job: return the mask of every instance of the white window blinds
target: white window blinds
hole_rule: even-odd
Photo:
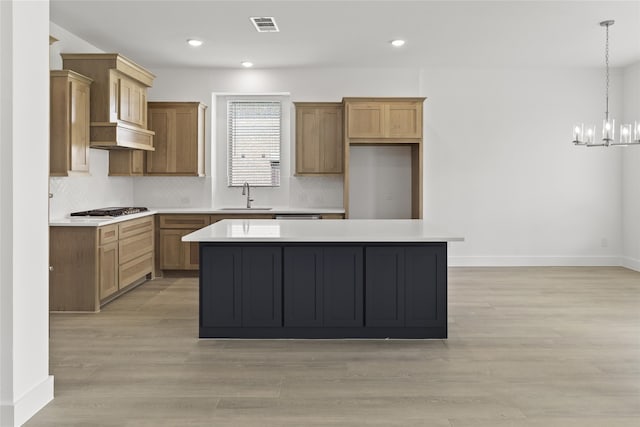
[[[266,101],[228,100],[227,105],[228,175],[228,186],[242,186],[246,181],[252,186],[280,186],[280,151],[281,129],[281,101]]]

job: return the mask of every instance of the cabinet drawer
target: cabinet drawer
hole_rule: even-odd
[[[146,217],[127,221],[119,224],[119,238],[124,239],[139,234],[147,232],[152,232],[153,228],[153,216],[148,216],[150,217]]]
[[[118,227],[117,223],[112,225],[104,226],[98,228],[99,240],[99,245],[104,245],[112,242],[116,242],[118,239]]]
[[[209,215],[198,215],[194,214],[192,215],[186,214],[188,215],[160,215],[159,224],[160,228],[182,229],[191,229],[196,230],[209,225]]]
[[[119,288],[121,289],[151,273],[153,268],[153,257],[152,253],[149,253],[132,260],[119,266]]]
[[[153,233],[150,231],[125,239],[121,239],[119,242],[119,264],[121,265],[144,254],[153,252]]]

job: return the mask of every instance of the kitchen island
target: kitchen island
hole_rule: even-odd
[[[224,220],[182,237],[184,242],[200,242],[200,338],[447,338],[447,242],[464,240],[422,220],[353,220],[331,221],[283,220]]]

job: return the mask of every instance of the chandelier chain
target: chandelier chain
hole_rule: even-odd
[[[609,26],[611,25],[606,25],[606,39],[605,52],[606,74],[606,110],[605,114],[608,121],[609,113],[609,86],[610,82],[609,65]]]

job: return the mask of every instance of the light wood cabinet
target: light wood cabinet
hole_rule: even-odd
[[[89,139],[90,91],[91,79],[75,72],[70,70],[51,70],[50,75],[50,176],[67,176],[73,174],[89,174]]]
[[[141,150],[131,150],[124,149],[120,150],[110,150],[109,155],[109,176],[140,176],[144,175],[144,170],[145,152]]]
[[[103,245],[98,248],[98,269],[99,291],[99,299],[103,300],[117,292],[119,287],[118,276],[119,265],[118,260],[118,242],[114,242]]]
[[[50,311],[99,311],[101,306],[141,283],[152,275],[154,255],[154,238],[153,215],[100,227],[50,227],[50,264],[53,268],[50,275]]]
[[[295,103],[296,111],[296,175],[339,174],[343,172],[343,139],[342,135],[343,121],[343,107],[341,103],[299,103]]]
[[[205,116],[206,106],[198,102],[148,102],[148,112],[149,128],[155,132],[154,143],[155,151],[146,153],[146,164],[145,175],[205,176]]]
[[[158,245],[159,259],[159,268],[162,270],[197,270],[199,267],[199,250],[197,242],[182,242],[181,238],[185,235],[209,225],[210,218],[209,215],[191,214],[179,214],[174,215],[160,215],[158,223],[159,225],[159,241]]]
[[[118,54],[107,53],[103,54],[82,54],[62,53],[63,68],[70,69],[87,76],[93,79],[90,115],[90,147],[107,149],[118,148],[123,148],[147,150],[153,150],[153,131],[147,130],[147,88],[152,86],[155,76],[151,73],[132,61]]]
[[[356,144],[360,140],[364,142],[404,143],[409,142],[415,142],[422,139],[422,107],[424,98],[343,98],[346,115],[346,137]]]

